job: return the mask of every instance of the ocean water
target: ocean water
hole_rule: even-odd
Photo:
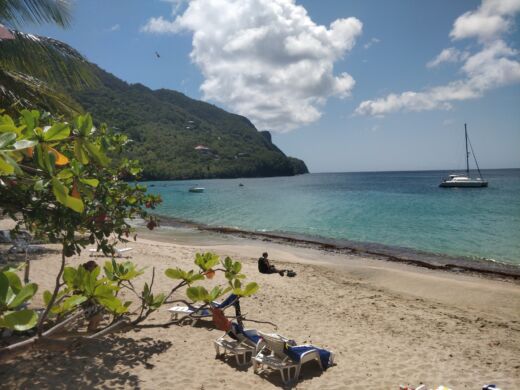
[[[308,174],[294,177],[147,182],[150,192],[161,194],[164,203],[155,211],[163,215],[215,226],[233,227],[251,231],[293,233],[316,237],[341,239],[362,243],[372,243],[445,255],[487,259],[520,265],[520,169],[484,170],[483,175],[490,183],[488,188],[438,188],[441,178],[451,172],[435,171]],[[194,185],[206,187],[205,193],[191,193],[187,190]]]

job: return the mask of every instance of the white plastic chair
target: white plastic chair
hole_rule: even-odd
[[[235,356],[236,361],[238,366],[243,366],[249,363],[251,359],[255,356],[263,344],[262,340],[257,330],[253,329],[243,329],[235,324],[234,323],[232,332],[236,339],[232,339],[229,335],[229,332],[224,333],[224,335],[213,341],[216,351],[216,355],[218,358],[221,354],[220,349],[224,351],[223,355],[229,352],[230,354]],[[251,353],[251,358],[247,358],[247,353]],[[254,339],[258,339],[256,343]]]
[[[295,342],[283,336],[276,334],[270,334],[259,332],[264,342],[261,348],[253,359],[253,364],[254,372],[257,373],[266,366],[270,369],[279,370],[282,378],[282,382],[286,385],[292,382],[296,382],[299,376],[302,365],[307,362],[316,360],[323,371],[324,369],[321,362],[319,351],[313,348],[303,353],[300,357],[299,363],[294,361],[285,353],[285,347],[286,343],[290,346],[296,346]],[[331,353],[329,365],[333,365],[334,353]]]

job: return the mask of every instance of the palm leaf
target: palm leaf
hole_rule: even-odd
[[[40,80],[27,75],[15,72],[5,72],[0,69],[0,107],[6,110],[8,114],[15,115],[21,110],[25,108],[29,109],[36,107],[52,113],[59,113],[69,117],[75,116],[83,112],[82,107],[69,95],[54,88]]]
[[[19,27],[25,23],[34,23],[38,24],[49,23],[54,23],[61,26],[67,26],[70,21],[70,1],[66,0],[0,0],[0,22],[8,24],[14,27]]]
[[[7,30],[13,35],[14,39],[0,39],[0,106],[12,112],[25,108],[32,108],[37,107],[51,112],[74,116],[83,111],[81,106],[68,94],[67,90],[96,86],[99,81],[93,70],[94,68],[76,50],[61,42],[53,39],[28,34],[13,30]]]
[[[96,78],[90,70],[90,66],[79,52],[64,43],[51,38],[42,37],[13,30],[8,30],[14,35],[15,39],[0,40],[0,69],[7,71],[12,71],[26,74],[52,84],[65,84],[73,88],[84,86],[91,86],[96,83]]]

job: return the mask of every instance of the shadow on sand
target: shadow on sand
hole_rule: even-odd
[[[276,386],[285,389],[291,389],[304,382],[313,378],[321,376],[323,372],[321,368],[317,362],[308,362],[303,365],[298,379],[296,383],[291,384],[287,385],[283,384],[279,371],[275,370],[267,370],[261,371],[258,375],[271,383]]]
[[[112,388],[140,388],[139,377],[131,372],[133,367],[142,366],[148,369],[152,369],[154,365],[147,362],[155,355],[161,354],[171,347],[172,343],[168,341],[156,340],[148,337],[137,340],[123,337],[115,337],[111,339],[92,340],[73,350],[57,352],[45,351],[32,351],[11,361],[0,364],[0,383],[8,388],[39,389],[43,388],[62,389],[90,389],[95,387]]]

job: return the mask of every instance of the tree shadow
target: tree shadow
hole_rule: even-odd
[[[163,353],[172,346],[171,342],[146,337],[138,340],[130,338],[115,336],[111,339],[91,340],[72,350],[56,352],[39,350],[30,352],[13,360],[0,365],[0,382],[8,388],[38,389],[42,388],[63,389],[69,388],[80,389],[90,389],[95,387],[112,388],[140,388],[139,376],[133,373],[131,369],[141,365],[150,370],[155,366],[147,362],[155,355]]]
[[[9,252],[9,251],[13,244],[0,244],[0,263],[2,266],[11,265],[15,266],[23,262],[25,262],[26,258],[25,252]],[[62,252],[57,249],[47,247],[38,245],[32,245],[27,253],[27,258],[32,261],[35,260],[39,260],[45,257],[50,254],[57,254]]]

